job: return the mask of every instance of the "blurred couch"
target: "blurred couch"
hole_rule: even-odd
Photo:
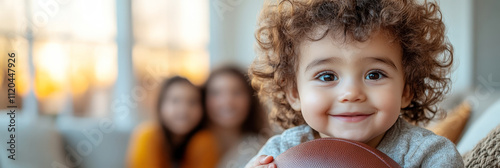
[[[53,116],[39,116],[35,118],[28,117],[19,113],[16,116],[16,160],[12,160],[7,158],[8,151],[3,151],[9,147],[3,141],[7,142],[9,134],[6,129],[0,129],[0,148],[3,150],[0,153],[0,168],[40,168],[44,167],[57,168],[120,168],[124,167],[125,157],[131,130],[122,130],[113,128],[110,122],[103,122],[103,118],[74,118],[76,117],[57,118]],[[3,111],[0,116],[0,124],[7,124],[9,118]]]

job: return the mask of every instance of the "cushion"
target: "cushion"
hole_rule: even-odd
[[[466,167],[500,167],[500,125],[499,125],[492,131],[474,147],[472,151],[467,153],[464,157],[464,162]]]
[[[429,129],[432,131],[436,134],[447,138],[451,141],[456,144],[460,138],[460,137],[469,118],[471,110],[471,108],[468,102],[463,102],[450,112],[449,112],[447,117],[443,120],[432,127]]]

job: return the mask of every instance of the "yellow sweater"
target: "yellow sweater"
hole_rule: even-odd
[[[164,144],[165,140],[159,124],[157,123],[148,122],[140,125],[136,128],[131,138],[126,161],[129,168],[167,168],[171,166],[169,159],[170,157],[167,151],[164,150],[165,148]]]
[[[164,137],[159,124],[149,122],[140,125],[134,132],[131,138],[130,144],[127,156],[127,167],[132,168],[168,168],[172,166],[168,152],[164,150],[165,148],[164,144],[165,142]],[[219,160],[219,153],[217,147],[215,138],[211,132],[207,130],[202,130],[195,134],[187,146],[185,154],[179,166],[182,168],[215,168]]]

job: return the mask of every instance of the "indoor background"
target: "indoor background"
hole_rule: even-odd
[[[173,75],[183,75],[197,85],[202,85],[211,70],[221,65],[232,64],[247,68],[255,57],[255,33],[258,13],[263,4],[262,0],[35,0],[0,0],[0,163],[1,167],[123,167],[129,136],[134,127],[153,113],[155,99],[162,80]],[[453,86],[442,107],[450,107],[466,99],[470,101],[476,110],[472,113],[471,120],[481,119],[481,113],[500,97],[500,32],[500,0],[439,0],[449,40],[454,45],[455,61],[452,76]],[[9,117],[8,80],[8,53],[16,53],[15,71],[15,103],[18,107],[16,114],[16,161],[7,158],[7,149]],[[97,141],[86,133],[98,130],[102,132],[103,138]],[[102,130],[101,123],[112,124],[113,130]],[[459,152],[471,149],[458,144]]]

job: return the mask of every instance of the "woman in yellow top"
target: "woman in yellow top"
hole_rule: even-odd
[[[267,137],[272,133],[268,126],[265,113],[262,109],[260,103],[249,82],[248,76],[238,68],[229,66],[217,69],[212,72],[206,82],[203,89],[203,102],[207,112],[206,123],[205,122],[206,129],[196,134],[192,139],[190,145],[187,150],[186,159],[199,165],[207,165],[203,167],[244,167],[251,157],[256,154],[262,145],[267,141]],[[215,163],[212,159],[217,159]]]
[[[129,149],[127,156],[127,166],[130,168],[165,168],[169,167],[174,168],[194,167],[184,158],[191,158],[186,156],[186,148],[190,148],[192,152],[201,147],[195,147],[203,144],[198,143],[190,146],[189,141],[194,134],[200,129],[201,121],[204,116],[201,101],[201,94],[199,89],[186,79],[181,77],[173,77],[165,82],[162,86],[159,96],[156,109],[157,113],[157,122],[150,122],[142,124],[135,130],[132,136]],[[212,139],[199,134],[199,139]],[[216,160],[217,156],[210,156],[216,158],[212,160]],[[195,155],[195,152],[188,155]]]

